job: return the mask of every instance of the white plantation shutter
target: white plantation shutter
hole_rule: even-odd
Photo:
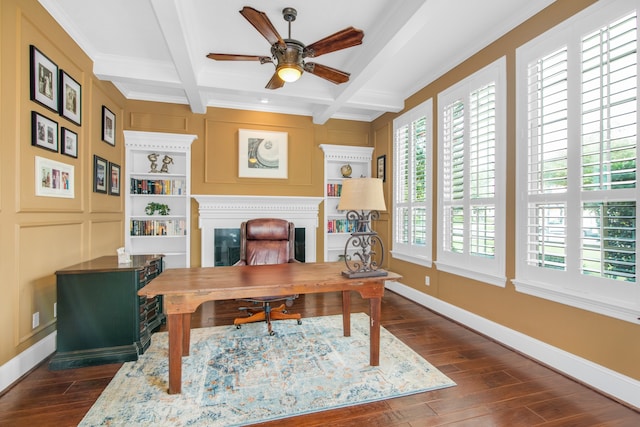
[[[440,132],[439,137],[439,202],[441,225],[438,229],[438,268],[447,271],[502,286],[506,283],[504,258],[505,246],[504,222],[505,214],[505,122],[505,59],[503,58],[438,95]]]
[[[411,177],[410,173],[411,169],[411,161],[410,163],[411,151],[410,124],[408,123],[395,130],[395,136],[394,141],[395,149],[396,177],[395,181],[396,187],[394,194],[396,202],[395,215],[397,217],[395,240],[398,244],[405,245],[410,245],[410,232],[409,228],[410,216],[410,192]]]
[[[394,169],[393,220],[393,240],[392,255],[396,258],[424,265],[430,266],[432,261],[431,244],[432,167],[432,100],[429,100],[394,120]]]
[[[528,116],[528,162],[527,167],[529,204],[528,208],[527,247],[527,260],[530,265],[539,265],[547,268],[564,270],[566,266],[566,208],[564,203],[554,203],[549,201],[552,194],[566,194],[567,188],[568,143],[568,113],[567,48],[565,46],[529,64],[527,72],[527,87],[528,101],[526,105]]]
[[[637,10],[640,5],[639,0],[611,0],[595,5],[522,47],[517,51],[518,135],[526,139],[517,143],[518,171],[517,193],[524,195],[517,200],[517,241],[516,288],[521,291],[626,320],[635,320],[640,312],[640,295],[636,275],[638,262],[636,252],[639,237],[636,232],[636,204],[639,194],[636,180],[638,113],[638,29]]]
[[[495,251],[495,168],[496,110],[495,83],[492,82],[472,92],[469,100],[470,114],[469,173],[469,195],[471,199],[469,241],[470,246],[469,252],[473,255],[493,258]]]
[[[580,267],[582,274],[632,283],[636,284],[636,176],[638,111],[637,107],[638,51],[638,33],[636,12],[633,12],[584,36],[581,41],[582,102],[581,135],[582,191],[590,193],[581,195],[582,200],[592,200],[582,204],[582,235],[580,257]],[[615,198],[621,201],[608,201]]]
[[[443,202],[446,207],[444,211],[444,221],[443,246],[449,251],[457,253],[463,253],[465,244],[464,225],[465,219],[463,202],[464,198],[465,142],[464,137],[465,133],[464,102],[458,99],[443,108],[442,138],[444,142],[441,147],[443,160],[442,165],[444,172],[441,179],[444,193]]]

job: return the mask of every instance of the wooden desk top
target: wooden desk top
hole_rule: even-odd
[[[150,297],[163,294],[167,312],[190,312],[195,301],[220,300],[266,296],[283,296],[295,294],[317,293],[350,290],[358,292],[364,297],[381,296],[385,288],[378,286],[375,291],[372,285],[383,284],[387,280],[398,280],[403,277],[390,271],[386,276],[350,279],[340,274],[346,267],[341,261],[330,263],[295,263],[271,265],[168,269],[159,276],[150,281],[147,285],[138,291],[138,295]],[[182,301],[191,308],[179,307]]]

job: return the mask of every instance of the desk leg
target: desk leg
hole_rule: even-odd
[[[370,366],[379,366],[380,333],[381,302],[381,296],[376,298],[370,298],[370,318],[371,322],[370,327]]]
[[[183,314],[182,325],[183,325],[182,332],[182,356],[189,356],[190,352],[190,333],[191,329],[190,324],[191,318],[191,314]]]
[[[190,326],[191,314],[168,314],[169,343],[169,394],[177,394],[181,393],[182,361],[182,356],[189,354],[190,338]]]
[[[350,316],[351,312],[350,308],[351,304],[351,291],[342,291],[342,303],[343,325],[343,332],[345,337],[350,337]]]

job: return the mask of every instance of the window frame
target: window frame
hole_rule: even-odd
[[[392,248],[390,252],[393,258],[431,268],[433,260],[432,256],[433,236],[432,238],[433,219],[433,99],[430,98],[424,102],[399,116],[393,120],[393,183]],[[399,128],[406,126],[424,117],[425,121],[426,132],[425,151],[425,202],[416,202],[412,200],[402,203],[398,201],[398,196],[403,189],[400,175],[402,168],[400,164],[401,158],[398,154],[399,149],[396,132]],[[398,233],[401,217],[397,212],[404,207],[411,209],[416,208],[424,209],[426,213],[425,236],[425,245],[420,245],[411,243],[405,244],[398,241]],[[412,186],[415,181],[415,171],[410,166],[411,174],[410,179]],[[414,151],[414,141],[409,141],[410,151]],[[411,229],[408,234],[411,238]]]
[[[436,265],[439,270],[469,278],[500,287],[506,286],[506,153],[506,57],[503,56],[495,61],[438,94],[438,205],[437,250]],[[492,258],[475,256],[466,251],[462,253],[455,253],[445,248],[445,231],[446,211],[451,204],[445,201],[444,189],[446,165],[444,159],[444,108],[456,100],[462,99],[467,104],[471,93],[490,82],[495,82],[495,143],[494,147],[495,157],[495,177],[493,203],[495,214],[494,254]],[[462,205],[469,207],[473,201],[468,190],[469,183],[468,168],[465,169],[465,189]],[[469,131],[464,132],[464,158],[469,159]],[[465,124],[468,125],[469,117],[468,109],[465,109]],[[467,241],[470,232],[468,228],[462,230]]]
[[[633,288],[623,289],[621,283],[611,279],[582,275],[580,265],[580,242],[583,225],[579,215],[584,204],[601,200],[613,202],[617,201],[640,200],[640,185],[634,189],[635,199],[626,192],[623,198],[613,190],[583,191],[581,179],[581,110],[582,91],[580,87],[582,79],[580,66],[582,37],[635,10],[637,23],[640,18],[640,0],[615,0],[599,2],[516,49],[516,129],[517,133],[516,158],[516,193],[522,195],[516,199],[516,274],[512,281],[517,291],[611,317],[636,323],[640,312],[640,285],[636,276],[636,282],[630,283]],[[528,89],[527,78],[529,63],[567,46],[568,99],[567,116],[567,172],[568,180],[566,193],[530,196],[528,190],[529,182],[527,177],[529,160],[528,121],[527,113]],[[527,244],[528,210],[532,203],[564,203],[567,210],[571,209],[573,213],[566,213],[566,270],[555,270],[529,265],[527,258]],[[640,54],[636,51],[636,82],[640,81]],[[640,128],[640,108],[636,108],[636,129]],[[640,151],[637,141],[640,132],[636,131],[636,162]],[[640,28],[636,28],[636,38],[640,46]],[[638,247],[637,220],[636,215],[636,248]],[[640,89],[640,84],[636,84],[636,100]],[[636,275],[638,274],[638,260],[636,255]],[[636,163],[636,177],[640,175]]]

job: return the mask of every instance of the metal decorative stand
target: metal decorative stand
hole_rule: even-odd
[[[348,239],[345,245],[345,264],[348,269],[342,272],[345,277],[354,278],[386,276],[388,272],[378,267],[383,264],[384,258],[384,250],[382,241],[376,232],[371,229],[370,224],[371,220],[376,220],[380,217],[378,211],[373,210],[368,212],[363,211],[349,210],[346,215],[348,222],[356,224],[355,230]],[[356,248],[360,248],[356,252],[348,253],[349,247]],[[376,249],[379,247],[379,260],[377,259],[378,253]]]

